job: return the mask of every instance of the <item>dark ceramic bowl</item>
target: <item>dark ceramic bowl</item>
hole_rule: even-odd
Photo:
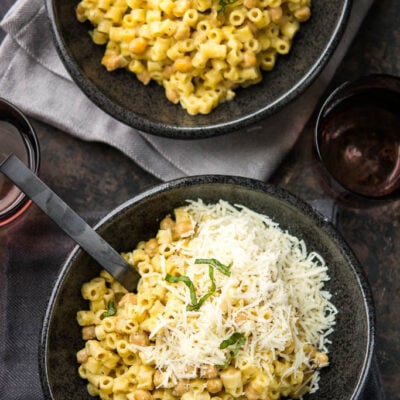
[[[202,198],[206,202],[215,202],[221,199],[244,205],[258,212],[268,215],[280,224],[281,228],[305,240],[308,249],[318,251],[326,260],[331,278],[326,287],[333,295],[333,302],[339,310],[335,330],[331,337],[330,353],[331,365],[321,371],[320,390],[314,395],[307,395],[303,400],[351,400],[360,399],[370,367],[374,344],[374,314],[370,291],[362,270],[349,248],[330,223],[314,212],[309,206],[285,191],[258,181],[234,177],[212,176],[200,176],[180,179],[161,185],[140,195],[125,203],[105,217],[96,227],[99,233],[119,251],[131,251],[138,241],[148,239],[157,232],[160,220],[176,207],[184,204],[186,200]],[[88,306],[81,297],[80,290],[83,283],[98,275],[100,268],[84,251],[77,247],[65,262],[54,288],[44,321],[40,354],[40,366],[43,388],[46,398],[57,400],[91,399],[86,390],[86,384],[78,375],[75,353],[85,345],[81,338],[81,329],[76,322],[76,312]]]
[[[148,87],[140,83],[132,73],[122,70],[107,72],[100,62],[105,47],[93,44],[88,33],[91,28],[90,24],[79,23],[75,16],[75,8],[80,0],[45,0],[54,35],[55,43],[62,61],[76,83],[95,104],[109,114],[128,125],[148,133],[171,138],[190,139],[210,137],[230,132],[257,122],[280,109],[304,91],[322,70],[338,44],[347,22],[352,0],[320,0],[312,2],[312,18],[303,25],[295,39],[293,47],[288,56],[280,56],[274,70],[265,74],[262,83],[248,88],[239,90],[235,99],[220,105],[208,115],[191,116],[178,105],[174,105],[166,99],[163,88],[153,82]]]

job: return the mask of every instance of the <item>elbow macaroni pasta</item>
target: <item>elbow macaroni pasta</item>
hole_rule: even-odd
[[[235,354],[229,359],[229,351],[220,354],[222,362],[213,364],[206,360],[197,365],[186,363],[169,364],[172,360],[164,359],[162,353],[153,356],[148,352],[153,347],[164,348],[170,346],[164,342],[166,330],[178,329],[178,315],[184,313],[183,318],[190,324],[201,325],[199,311],[185,311],[187,288],[181,283],[167,283],[166,278],[167,273],[176,276],[191,275],[187,265],[191,254],[192,244],[200,234],[200,224],[217,218],[212,208],[201,211],[203,204],[199,199],[198,205],[200,212],[190,205],[174,209],[174,218],[167,216],[160,222],[160,227],[155,237],[138,243],[136,249],[122,255],[142,276],[136,293],[128,293],[106,270],[82,286],[81,294],[89,303],[89,309],[77,311],[77,322],[81,327],[85,346],[77,352],[78,370],[80,377],[88,381],[87,388],[89,394],[105,400],[148,400],[155,399],[176,400],[232,400],[237,399],[260,400],[274,400],[283,397],[300,398],[306,393],[317,389],[318,369],[330,363],[324,344],[326,333],[333,326],[334,307],[329,303],[326,291],[312,297],[326,296],[323,314],[327,326],[315,328],[318,334],[311,339],[301,338],[302,324],[310,324],[302,320],[301,311],[296,314],[294,321],[298,326],[289,328],[289,336],[284,337],[281,345],[255,348],[257,357],[239,348]],[[242,328],[258,318],[264,327],[271,323],[273,316],[272,310],[245,300],[255,291],[244,282],[239,284],[238,295],[234,296],[231,283],[226,294],[215,292],[202,306],[205,312],[213,300],[220,307],[222,317],[232,312],[234,325]],[[314,253],[304,258],[305,245],[292,237],[294,248],[286,257],[301,265],[316,266],[324,271],[322,258]],[[245,337],[249,349],[258,344],[250,342],[255,328],[250,327]],[[222,280],[215,270],[216,287],[220,287]],[[213,330],[209,314],[206,318],[207,330]],[[196,290],[200,290],[202,283],[193,278]],[[228,214],[230,205],[221,202],[214,207],[228,207]],[[213,354],[222,351],[217,348],[205,350]],[[277,282],[276,271],[271,274],[272,282]],[[181,346],[185,347],[185,337],[181,337]],[[273,223],[267,220],[270,229],[275,229]],[[251,219],[254,214],[250,209],[247,214]],[[232,269],[232,283],[237,280]],[[318,280],[316,290],[320,290],[322,285]],[[194,358],[202,357],[199,352]]]
[[[173,103],[181,105],[191,115],[210,113],[220,103],[234,98],[236,88],[249,86],[260,82],[262,78],[261,70],[268,71],[274,68],[277,55],[283,55],[289,52],[294,38],[302,23],[310,18],[310,0],[80,0],[76,10],[77,19],[81,22],[90,21],[94,28],[91,33],[92,41],[99,45],[106,45],[102,63],[109,72],[122,67],[135,74],[140,81],[146,86],[152,79],[164,87],[166,96]]]

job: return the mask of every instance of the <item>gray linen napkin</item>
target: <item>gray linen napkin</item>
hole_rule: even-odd
[[[94,105],[80,90],[71,79],[60,61],[53,45],[43,0],[18,0],[0,23],[0,26],[7,34],[0,47],[0,95],[18,106],[28,115],[48,123],[83,140],[104,142],[118,149],[130,157],[143,168],[162,180],[168,180],[187,175],[215,173],[239,175],[258,179],[267,180],[293,145],[313,111],[322,93],[327,86],[371,5],[374,0],[355,0],[348,27],[337,50],[321,75],[303,95],[280,112],[253,126],[221,137],[190,141],[176,140],[157,137],[137,131],[112,118]]]

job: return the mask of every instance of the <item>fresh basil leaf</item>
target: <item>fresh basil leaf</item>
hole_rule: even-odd
[[[191,311],[198,310],[201,306],[211,295],[215,293],[216,289],[216,285],[214,279],[214,270],[212,266],[209,266],[209,276],[212,282],[210,291],[208,292],[202,297],[200,299],[196,304],[192,304],[192,306],[189,306],[188,309],[189,310]]]
[[[109,301],[107,304],[107,310],[103,313],[103,317],[107,317],[115,315],[117,311],[114,304],[114,301]]]
[[[199,259],[195,259],[195,264],[206,264],[211,266],[215,268],[225,275],[228,276],[232,275],[230,270],[232,266],[233,262],[232,261],[229,265],[225,265],[221,263],[221,262],[214,258],[207,259],[197,258]]]
[[[230,364],[233,358],[235,358],[238,354],[241,348],[244,344],[246,340],[244,333],[234,332],[229,338],[221,342],[220,347],[220,349],[224,349],[230,346],[234,346],[233,350],[230,353],[225,363],[222,367],[227,368]]]
[[[183,275],[179,276],[173,276],[169,274],[167,274],[165,278],[167,282],[172,283],[182,282],[189,288],[191,301],[193,305],[197,304],[197,300],[195,292],[194,284],[193,283],[189,277]]]

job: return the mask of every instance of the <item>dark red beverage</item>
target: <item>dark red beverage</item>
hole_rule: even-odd
[[[400,93],[379,88],[365,88],[351,95],[336,101],[334,105],[322,112],[319,119],[317,145],[320,157],[330,174],[345,188],[353,192],[370,197],[379,197],[387,195],[400,186]]]

